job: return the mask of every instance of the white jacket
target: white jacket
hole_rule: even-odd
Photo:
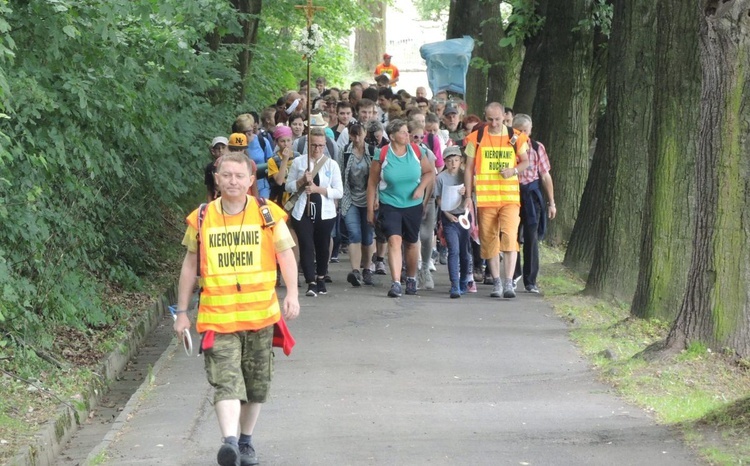
[[[336,206],[334,200],[343,198],[343,186],[340,168],[337,162],[329,158],[321,168],[317,174],[320,181],[319,186],[327,189],[327,194],[321,194],[322,206],[321,219],[325,220],[336,217]],[[289,171],[285,187],[286,191],[293,194],[297,191],[297,181],[302,178],[305,172],[308,168],[308,159],[307,155],[302,155],[294,159]],[[307,194],[302,191],[291,213],[292,217],[299,221],[302,217],[307,201]]]

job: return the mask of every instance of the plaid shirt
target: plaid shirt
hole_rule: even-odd
[[[519,183],[522,185],[527,185],[539,179],[541,175],[549,173],[551,169],[549,160],[546,149],[542,143],[535,141],[538,145],[538,151],[534,150],[533,144],[529,144],[527,153],[529,161],[529,167],[519,174]]]

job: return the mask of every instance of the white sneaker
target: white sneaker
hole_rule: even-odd
[[[437,270],[433,259],[430,259],[428,262],[428,270],[432,272]]]

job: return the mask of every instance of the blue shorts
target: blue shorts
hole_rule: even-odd
[[[370,246],[373,242],[373,235],[374,237],[373,227],[367,223],[367,207],[358,207],[354,205],[351,205],[344,217],[344,221],[348,234],[349,242],[355,244],[360,243],[365,246]]]

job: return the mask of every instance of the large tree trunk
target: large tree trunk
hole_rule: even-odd
[[[467,76],[467,91],[464,96],[470,113],[482,114],[486,103],[495,101],[505,104],[512,101],[517,84],[517,77],[522,61],[523,48],[520,44],[516,46],[500,47],[500,40],[506,36],[500,20],[500,2],[485,2],[474,0],[456,0],[451,2],[446,37],[449,39],[462,37],[466,35],[473,37],[475,41],[474,58],[485,65],[481,67],[470,66]]]
[[[520,76],[518,86],[513,105],[513,109],[515,113],[532,114],[534,102],[536,95],[539,77],[542,69],[544,56],[543,52],[545,35],[544,30],[540,30],[534,35],[526,39],[524,44],[525,48],[524,58],[521,69],[519,73]],[[537,15],[544,17],[546,16],[548,0],[538,0],[535,7],[535,11]]]
[[[750,275],[750,228],[743,219],[750,206],[750,193],[746,184],[750,173],[750,88],[747,84],[750,67],[750,0],[733,0],[721,2],[703,0],[700,15],[700,61],[702,69],[701,122],[695,173],[697,177],[697,214],[695,228],[695,245],[688,277],[688,287],[677,318],[667,340],[668,345],[678,350],[693,341],[699,341],[714,349],[730,348],[743,357],[750,357],[750,294],[746,284]]]
[[[603,194],[608,188],[607,172],[609,164],[608,158],[611,154],[609,147],[610,138],[606,136],[607,125],[603,123],[604,117],[597,127],[597,137],[595,150],[590,170],[588,175],[577,218],[567,247],[563,264],[578,273],[585,275],[589,273],[593,260],[593,255],[601,230],[601,215],[603,200]]]
[[[648,180],[648,153],[645,149],[644,140],[651,133],[652,121],[652,103],[654,87],[654,59],[655,47],[653,40],[656,28],[656,6],[653,0],[615,0],[610,42],[610,56],[607,81],[608,99],[607,112],[605,118],[607,145],[609,149],[606,189],[599,194],[604,197],[601,213],[601,228],[596,245],[592,267],[586,286],[586,292],[630,301],[635,290],[639,269],[640,243],[633,240],[640,237],[643,218],[643,208]]]
[[[375,66],[382,61],[382,55],[385,51],[386,41],[385,35],[386,25],[386,12],[387,4],[384,2],[368,2],[360,1],[360,7],[369,10],[370,14],[374,21],[372,28],[368,29],[358,28],[355,31],[355,49],[354,53],[355,65],[360,69],[366,70],[371,79],[374,74]]]
[[[591,28],[581,27],[579,21],[589,18],[592,3],[588,0],[572,0],[565,2],[549,2],[545,31],[544,65],[539,79],[533,114],[534,130],[539,140],[547,144],[555,181],[555,193],[558,215],[550,224],[546,239],[555,245],[567,242],[573,229],[589,169],[589,122],[593,33]]]
[[[695,3],[679,0],[660,0],[657,4],[656,60],[653,117],[653,128],[649,144],[643,147],[649,154],[649,181],[645,205],[639,277],[631,309],[633,315],[645,318],[656,317],[671,321],[676,315],[684,295],[692,248],[693,233],[695,176],[694,171],[700,104],[700,66],[698,58],[698,22]]]

